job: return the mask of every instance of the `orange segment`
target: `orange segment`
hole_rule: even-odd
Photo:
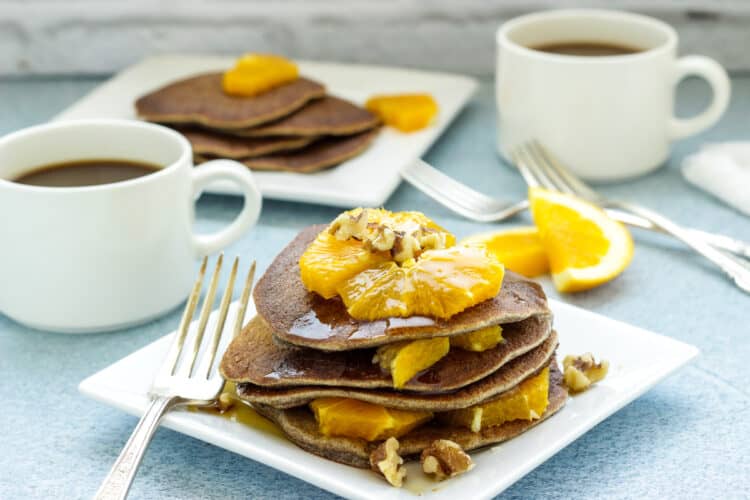
[[[363,271],[379,264],[390,260],[390,255],[386,252],[374,252],[367,248],[362,241],[353,239],[341,241],[327,231],[322,231],[307,249],[300,259],[300,275],[305,288],[318,294],[327,299],[334,297],[337,293],[336,289],[342,283]]]
[[[311,401],[310,406],[314,413],[321,433],[326,436],[341,436],[356,437],[371,441],[375,439],[393,426],[393,419],[384,407],[356,400],[344,398],[324,398]]]
[[[471,236],[462,240],[460,244],[471,246],[483,246],[501,262],[508,269],[528,277],[536,277],[549,271],[549,261],[545,250],[536,227],[528,226],[488,233],[484,233]]]
[[[476,352],[481,352],[495,347],[502,342],[502,329],[500,325],[491,326],[472,331],[462,334],[450,337],[450,346]]]
[[[340,436],[358,438],[373,441],[402,436],[418,426],[432,418],[432,412],[396,410],[354,399],[333,397],[316,399],[309,405],[315,415],[321,434],[328,436]]]
[[[391,374],[394,388],[401,388],[418,373],[434,365],[448,353],[450,348],[450,340],[446,337],[433,338],[389,344],[378,348],[373,361],[377,363]]]
[[[390,437],[400,437],[423,424],[432,419],[433,415],[431,412],[423,411],[411,411],[388,408],[387,410],[393,419],[392,427],[386,430],[378,439],[386,439]]]
[[[297,65],[288,59],[279,56],[260,54],[246,54],[237,60],[235,67],[225,72],[223,76],[222,84],[224,92],[231,95],[244,96],[253,96],[295,80],[299,77]]]
[[[425,251],[417,261],[410,260],[399,266],[393,262],[386,262],[360,273],[341,284],[337,289],[351,317],[362,320],[372,320],[390,317],[405,317],[420,315],[441,318],[449,318],[467,308],[496,296],[501,287],[504,274],[504,267],[482,249],[459,246],[440,250]]]
[[[432,123],[438,112],[438,105],[432,96],[428,94],[403,94],[399,95],[384,95],[374,96],[367,100],[365,108],[379,116],[384,123],[403,132],[409,132],[423,129]]]
[[[520,419],[525,420],[532,420],[540,418],[548,406],[549,378],[549,368],[547,367],[538,374],[525,380],[516,387],[504,394],[496,400],[464,409],[451,411],[440,414],[440,420],[450,425],[465,427],[470,429],[474,432],[478,432],[485,428]]]
[[[530,188],[529,195],[532,215],[547,253],[554,282],[559,291],[570,292],[586,290],[614,279],[629,265],[633,255],[633,243],[630,234],[622,224],[608,217],[604,211],[593,205],[573,196],[539,188]]]

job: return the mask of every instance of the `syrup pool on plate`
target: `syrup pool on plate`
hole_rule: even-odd
[[[256,412],[250,405],[239,399],[236,395],[236,384],[232,382],[226,382],[221,394],[219,400],[230,404],[229,408],[225,410],[215,407],[189,407],[189,411],[197,411],[217,415],[230,421],[240,423],[261,431],[281,437],[284,437],[283,433],[277,426],[267,419]]]

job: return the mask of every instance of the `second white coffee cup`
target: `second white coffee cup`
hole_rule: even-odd
[[[261,195],[249,170],[238,162],[218,160],[193,168],[192,151],[189,142],[179,133],[162,126],[130,120],[85,120],[41,125],[10,134],[0,139],[0,271],[0,312],[26,325],[47,330],[70,332],[103,331],[127,327],[158,316],[175,307],[185,299],[195,278],[195,259],[219,250],[237,239],[257,221],[261,208]],[[33,186],[11,182],[22,174],[42,165],[93,159],[115,159],[152,164],[160,167],[156,172],[125,181],[102,185],[58,188]],[[234,221],[218,233],[203,235],[193,233],[194,200],[205,186],[217,180],[233,182],[244,195],[244,207]]]
[[[668,156],[671,142],[697,133],[713,125],[727,108],[730,94],[730,82],[724,69],[713,60],[700,56],[676,58],[678,38],[674,29],[661,21],[640,15],[606,10],[553,10],[520,17],[505,23],[497,32],[498,53],[496,83],[499,128],[498,151],[509,160],[512,149],[525,141],[538,140],[551,151],[569,168],[584,178],[599,181],[612,181],[644,174],[662,165]],[[673,110],[676,84],[687,75],[697,75],[707,80],[713,90],[713,100],[700,115],[687,119],[675,118]],[[594,57],[556,54],[533,49],[534,47],[567,42],[601,43],[638,48],[633,54]]]

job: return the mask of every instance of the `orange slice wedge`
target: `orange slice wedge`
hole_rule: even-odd
[[[407,261],[400,266],[393,262],[386,262],[362,272],[344,282],[337,290],[349,313],[355,319],[371,321],[377,319],[418,315],[447,319],[469,307],[496,296],[501,288],[504,275],[504,267],[483,249],[457,246],[445,249],[425,251],[418,260]]]
[[[497,260],[504,264],[505,268],[531,278],[547,273],[549,269],[549,261],[545,250],[536,227],[532,226],[526,226],[499,231],[473,235],[462,240],[460,244],[468,246],[480,246],[486,248],[488,252],[495,256]]]
[[[629,232],[623,225],[607,216],[605,212],[596,206],[573,196],[540,188],[530,188],[529,195],[531,212],[549,259],[550,267],[555,285],[559,291],[570,292],[586,290],[610,281],[622,273],[632,260],[633,252],[633,243]]]

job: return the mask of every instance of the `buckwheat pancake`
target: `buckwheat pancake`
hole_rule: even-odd
[[[541,423],[559,410],[566,403],[567,391],[562,382],[562,377],[554,357],[550,362],[550,374],[549,403],[546,410],[539,419],[531,421],[515,420],[496,426],[488,427],[476,433],[462,427],[442,425],[438,422],[430,422],[399,438],[399,454],[406,459],[414,459],[436,439],[449,439],[460,445],[464,450],[469,451],[508,440]],[[328,437],[321,434],[312,412],[306,406],[283,410],[260,404],[253,404],[254,408],[261,414],[272,420],[281,428],[288,438],[302,449],[331,460],[361,468],[370,468],[369,459],[370,454],[379,443],[368,442],[362,439],[339,437]]]
[[[305,78],[301,78],[252,97],[233,96],[225,93],[222,88],[222,73],[207,73],[174,82],[139,98],[135,104],[138,115],[146,120],[165,123],[196,123],[213,128],[246,128],[275,120],[297,110],[311,100],[325,96],[325,89],[323,85]]]
[[[315,137],[240,137],[197,127],[189,127],[173,126],[173,128],[185,136],[191,144],[194,154],[199,156],[208,155],[219,157],[237,159],[259,156],[278,152],[299,149],[306,146],[315,140]]]
[[[239,160],[253,170],[287,171],[302,173],[310,173],[334,166],[360,154],[371,144],[380,131],[376,128],[352,135],[338,137],[332,136],[322,138],[313,142],[307,146],[296,150],[266,155]]]
[[[249,382],[259,386],[272,387],[320,385],[324,386],[370,388],[393,388],[391,375],[383,371],[378,364],[372,362],[375,349],[362,349],[354,351],[327,352],[313,349],[281,347],[273,341],[272,332],[261,318],[255,317],[227,349],[221,363],[221,372],[226,379],[235,382]],[[422,373],[407,382],[403,390],[416,392],[439,393],[451,392],[468,385],[489,375],[509,361],[535,348],[547,339],[551,332],[551,316],[534,316],[521,322],[503,325],[503,342],[494,348],[479,352],[469,351],[454,347],[440,360]]]
[[[305,289],[300,277],[299,259],[309,245],[321,231],[326,229],[327,225],[315,225],[302,230],[294,240],[277,256],[255,287],[254,296],[257,312],[268,324],[277,339],[290,344],[328,351],[343,351],[377,346],[402,340],[454,335],[493,325],[518,322],[533,316],[550,314],[545,295],[541,286],[507,270],[499,294],[493,299],[485,301],[445,320],[419,316],[370,321],[358,321],[349,316],[343,303],[337,298],[327,300]]]
[[[228,130],[229,133],[249,137],[288,136],[298,136],[313,137],[321,135],[349,135],[375,128],[380,122],[377,116],[367,110],[341,98],[330,96],[312,101],[297,111],[271,123],[245,129]]]
[[[286,409],[307,404],[314,399],[326,397],[342,397],[355,399],[398,409],[421,411],[445,411],[469,407],[489,400],[514,387],[523,380],[535,374],[548,364],[554,354],[558,344],[557,335],[555,331],[540,345],[520,356],[504,364],[497,370],[481,380],[452,392],[443,394],[411,393],[388,389],[369,389],[323,386],[310,386],[274,388],[245,383],[237,384],[237,395],[242,399],[253,404],[262,404],[281,409]]]

